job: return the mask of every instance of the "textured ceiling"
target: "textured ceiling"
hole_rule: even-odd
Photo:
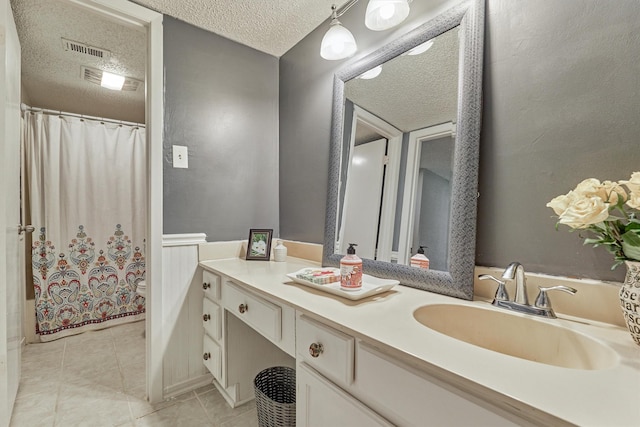
[[[332,4],[343,5],[347,0],[132,0],[136,3],[161,13],[166,14],[274,56],[280,57],[322,23],[330,17]]]
[[[458,68],[458,29],[454,28],[434,39],[434,44],[427,52],[413,56],[406,55],[395,58],[384,64],[380,75],[372,80],[352,79],[345,84],[345,96],[357,105],[383,119],[402,131],[407,132],[442,123],[456,120],[457,110]]]
[[[146,50],[146,35],[141,31],[106,20],[95,14],[66,0],[10,0],[13,10],[22,50],[22,79],[26,100],[31,106],[128,121],[144,122],[144,86],[133,92],[112,91],[84,81],[80,78],[82,65],[116,73],[144,81]],[[331,3],[344,4],[344,0],[132,0],[136,3],[277,57],[283,54],[329,17]],[[112,51],[111,60],[101,60],[77,53],[65,52],[62,46],[61,37]]]
[[[15,20],[21,45],[22,61],[22,81],[28,103],[35,107],[45,108],[127,121],[144,122],[144,84],[136,92],[113,91],[81,79],[81,65],[108,71],[143,81],[146,56],[146,34],[142,31],[120,25],[64,1],[52,0],[11,0]],[[86,44],[110,50],[112,54],[109,60],[99,59],[91,56],[64,50],[61,37]]]

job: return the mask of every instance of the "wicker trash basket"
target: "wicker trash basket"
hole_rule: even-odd
[[[295,393],[296,395],[295,378],[296,372],[293,368],[278,366],[265,369],[258,373],[254,380],[254,386],[259,427],[266,427],[295,426],[296,416]]]

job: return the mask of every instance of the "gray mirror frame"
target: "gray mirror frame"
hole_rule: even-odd
[[[362,260],[364,273],[384,278],[397,279],[403,285],[463,299],[471,300],[473,296],[475,257],[479,152],[479,144],[481,125],[483,53],[484,23],[484,0],[469,0],[461,3],[353,64],[347,66],[335,74],[329,166],[329,175],[323,255],[323,266],[338,266],[342,255],[335,253],[336,230],[339,195],[344,107],[344,83],[366,71],[391,59],[410,49],[435,37],[455,27],[460,25],[460,53],[456,144],[454,151],[454,170],[449,238],[449,271],[422,270],[410,266],[366,259]]]

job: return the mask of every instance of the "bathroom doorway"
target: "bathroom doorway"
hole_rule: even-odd
[[[123,0],[59,0],[48,2],[21,0],[12,2],[16,21],[20,21],[18,7],[31,3],[36,7],[54,4],[59,8],[71,11],[62,22],[63,29],[57,38],[45,30],[47,37],[52,37],[66,55],[81,55],[86,52],[107,55],[115,53],[118,49],[93,49],[102,47],[89,43],[86,31],[74,34],[72,30],[75,24],[81,22],[83,17],[99,17],[123,28],[139,32],[144,39],[145,50],[142,60],[143,67],[142,78],[138,78],[142,94],[142,120],[128,120],[120,114],[124,110],[121,106],[103,113],[91,108],[77,108],[73,105],[65,104],[56,105],[28,97],[22,101],[34,107],[40,107],[50,111],[59,111],[61,116],[85,115],[90,117],[74,117],[79,120],[94,121],[101,118],[115,119],[115,127],[119,120],[139,122],[144,121],[147,126],[147,149],[143,160],[147,182],[147,195],[142,202],[142,211],[146,221],[145,263],[147,283],[155,283],[147,288],[145,334],[148,338],[146,345],[146,389],[150,401],[161,400],[161,378],[152,372],[159,372],[157,366],[162,363],[153,353],[155,331],[160,329],[159,323],[153,321],[153,316],[160,317],[160,304],[155,312],[151,307],[154,301],[161,300],[161,276],[162,200],[162,150],[161,132],[162,128],[162,42],[161,15]],[[78,67],[75,78],[91,76],[96,70],[89,64],[85,67]],[[34,326],[29,317],[33,320],[34,305],[26,306],[25,327],[30,329]],[[111,35],[117,44],[125,43],[121,35],[127,31],[115,31]],[[29,67],[23,67],[23,92],[25,88],[24,76],[29,72]],[[31,87],[38,91],[42,90],[36,81]],[[39,32],[37,28],[30,27],[28,32]],[[107,106],[108,102],[94,102],[94,108],[100,103]],[[65,91],[73,92],[69,85]],[[117,65],[117,58],[111,57]]]

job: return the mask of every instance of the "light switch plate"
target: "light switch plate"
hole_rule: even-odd
[[[173,145],[173,168],[188,168],[188,147],[182,146]]]

